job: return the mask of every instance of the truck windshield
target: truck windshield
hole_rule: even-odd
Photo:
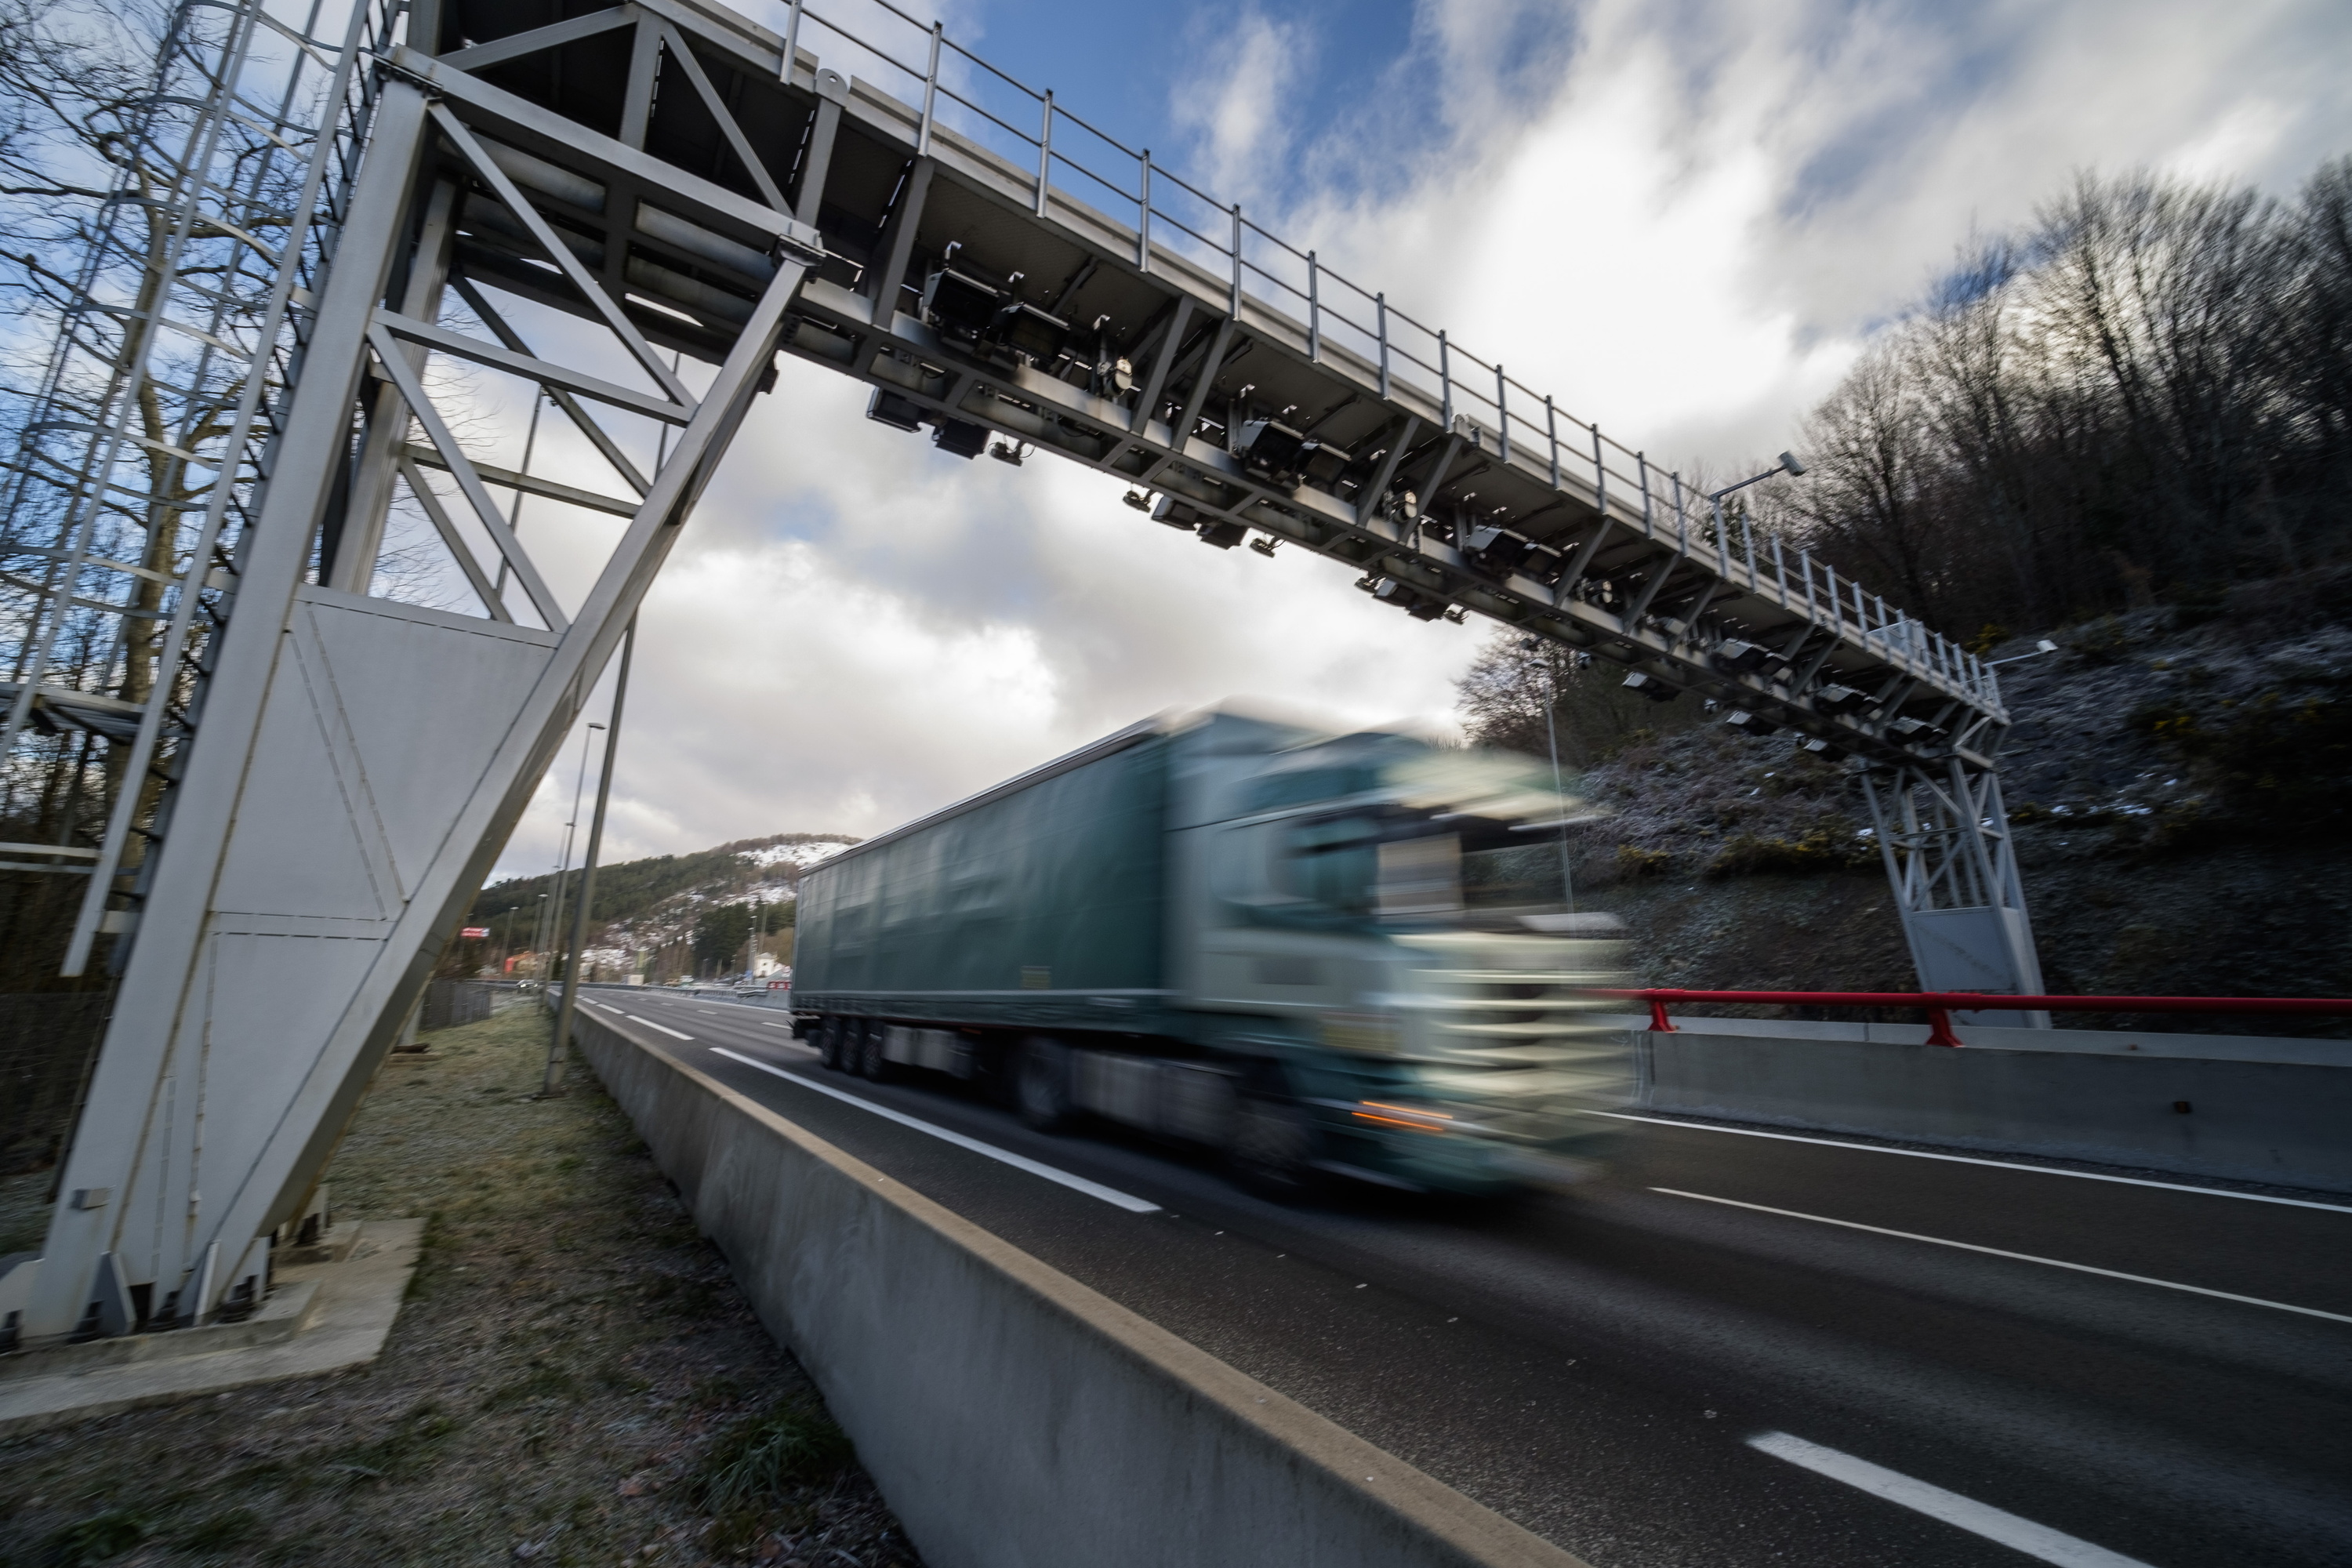
[[[1255,917],[1280,923],[1444,925],[1557,909],[1564,895],[1558,836],[1544,830],[1584,807],[1563,797],[1518,758],[1402,746],[1394,737],[1381,737],[1377,753],[1340,769],[1326,755],[1259,782],[1248,804],[1260,809],[1307,804],[1318,792],[1330,804],[1319,812],[1310,806],[1276,826],[1272,899],[1255,905]],[[1330,795],[1341,790],[1362,792],[1344,802]]]
[[[1349,815],[1303,819],[1286,827],[1283,851],[1276,868],[1278,892],[1330,914],[1349,917],[1369,916],[1375,907],[1380,869],[1379,856],[1381,825],[1370,816]]]
[[[1559,906],[1563,897],[1561,861],[1556,842],[1528,842],[1524,835],[1496,843],[1492,834],[1465,833],[1424,818],[1382,821],[1364,814],[1304,819],[1287,827],[1276,874],[1278,892],[1296,903],[1290,914],[1357,922],[1447,924],[1485,915],[1548,911]]]

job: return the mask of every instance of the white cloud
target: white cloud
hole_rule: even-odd
[[[1274,21],[1252,5],[1232,20],[1195,14],[1192,66],[1170,99],[1171,121],[1198,148],[1195,183],[1228,200],[1241,199],[1254,207],[1262,191],[1261,177],[1287,156],[1293,134],[1287,110],[1294,80],[1307,64],[1313,43],[1304,26]]]
[[[2352,144],[2352,89],[2336,66],[2352,46],[2352,17],[2314,0],[2273,0],[2221,11],[2194,0],[2106,0],[2061,6],[2012,0],[1973,5],[1705,4],[1663,7],[1620,0],[1550,9],[1573,22],[1552,90],[1531,112],[1516,112],[1524,84],[1494,39],[1527,31],[1508,0],[1426,0],[1414,37],[1429,54],[1411,67],[1443,82],[1455,134],[1403,157],[1351,121],[1332,128],[1318,150],[1326,160],[1354,145],[1411,171],[1403,184],[1335,181],[1349,195],[1305,198],[1286,225],[1344,272],[1533,385],[1553,391],[1564,408],[1675,462],[1778,450],[1796,418],[1851,363],[1863,335],[1914,298],[1969,234],[2021,225],[2079,168],[2162,167],[2291,191],[2320,158]]]

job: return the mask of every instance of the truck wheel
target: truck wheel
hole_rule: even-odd
[[[1072,1115],[1071,1052],[1067,1047],[1045,1037],[1033,1037],[1024,1041],[1019,1050],[1014,1086],[1016,1109],[1023,1122],[1036,1131],[1051,1131],[1066,1124]]]
[[[859,1066],[861,1075],[872,1082],[886,1083],[896,1080],[900,1075],[898,1064],[893,1062],[885,1055],[888,1026],[881,1020],[870,1019],[866,1024],[863,1051]]]
[[[820,1021],[817,1026],[817,1040],[821,1063],[827,1070],[840,1070],[842,1064],[843,1020],[829,1016]]]
[[[1292,1100],[1260,1089],[1244,1089],[1237,1098],[1229,1161],[1233,1176],[1246,1190],[1279,1203],[1297,1203],[1310,1196],[1318,1182],[1314,1165],[1320,1141],[1307,1110]]]

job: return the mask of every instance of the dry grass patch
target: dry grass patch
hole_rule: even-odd
[[[17,1563],[557,1564],[916,1564],[917,1559],[805,1376],[761,1328],[617,1109],[576,1062],[569,1097],[535,1100],[547,1025],[521,1008],[427,1037],[428,1052],[389,1060],[330,1173],[338,1219],[427,1215],[424,1257],[383,1359],[373,1367],[0,1441],[0,1563]]]

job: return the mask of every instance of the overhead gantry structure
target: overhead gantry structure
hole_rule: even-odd
[[[88,882],[68,972],[106,949],[121,980],[42,1258],[0,1283],[26,1338],[204,1321],[258,1297],[271,1232],[302,1215],[341,1131],[624,631],[752,398],[792,360],[866,382],[869,414],[965,458],[1050,452],[1126,480],[1131,504],[1217,548],[1300,549],[1346,563],[1371,595],[1424,620],[1477,614],[1608,659],[1651,694],[1703,693],[1746,731],[1782,731],[1863,772],[1923,981],[1932,989],[2041,990],[1993,763],[2008,719],[1994,670],[1825,565],[1786,549],[1485,362],[923,26],[866,37],[799,3],[776,8],[780,32],[695,0],[373,0],[342,15],[207,0],[183,8],[174,44],[218,89],[170,130],[176,248],[131,261],[146,302],[126,310],[94,271],[59,353],[103,359],[72,453],[49,457],[44,542],[16,528],[0,551],[42,565],[29,593],[8,738],[79,730],[121,762],[87,773],[103,830],[14,851]],[[120,661],[68,682],[40,651],[130,605],[146,581],[153,677],[131,690]],[[475,417],[499,384],[543,399],[557,464],[489,448]],[[159,469],[129,413],[155,386],[211,408]],[[108,553],[109,529],[145,508],[144,562]],[[446,588],[437,605],[409,602],[421,548]],[[234,257],[251,288],[224,290],[206,247]]]

